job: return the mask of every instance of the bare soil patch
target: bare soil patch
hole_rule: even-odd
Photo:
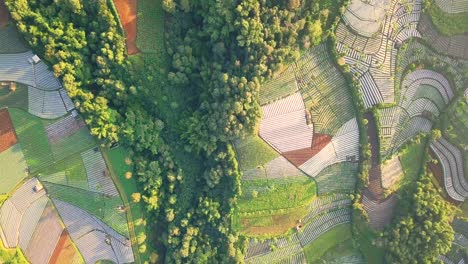
[[[4,0],[0,0],[0,28],[4,27],[8,24],[9,20],[9,13],[5,5]]]
[[[320,151],[330,142],[332,138],[331,136],[326,134],[314,133],[313,138],[312,144],[311,148],[306,148],[287,152],[283,153],[283,156],[296,166],[300,166],[315,155]]]
[[[120,20],[122,24],[123,28],[125,32],[126,38],[127,51],[129,55],[137,54],[139,51],[136,44],[137,30],[137,0],[114,0],[115,5],[119,14]]]
[[[8,112],[7,109],[0,109],[0,153],[8,149],[12,146],[17,143],[17,139],[13,125]]]

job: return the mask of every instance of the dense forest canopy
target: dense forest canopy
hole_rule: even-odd
[[[387,252],[386,259],[388,263],[435,263],[440,255],[443,255],[450,251],[451,245],[454,238],[454,232],[450,224],[453,216],[453,207],[440,197],[428,175],[424,175],[416,182],[414,192],[408,193],[406,199],[402,199],[399,209],[400,216],[392,227],[384,235],[387,248]]]
[[[167,77],[170,85],[180,87],[190,95],[191,112],[183,113],[179,131],[186,144],[185,149],[202,157],[204,172],[195,179],[191,179],[197,186],[187,187],[186,173],[176,164],[171,148],[161,136],[167,128],[158,116],[158,110],[154,108],[155,94],[138,79],[126,59],[124,40],[115,15],[106,0],[28,1],[5,0],[17,26],[33,49],[49,63],[91,128],[92,133],[107,142],[118,141],[132,148],[135,174],[141,184],[142,199],[146,205],[150,221],[158,233],[156,239],[165,250],[160,249],[168,263],[227,263],[242,262],[245,253],[244,242],[231,228],[231,221],[240,189],[240,173],[230,140],[243,134],[255,131],[260,112],[258,93],[260,85],[298,58],[303,50],[322,41],[336,22],[345,2],[340,0],[306,1],[293,0],[287,1],[246,0],[162,1],[168,14],[167,51],[173,62]],[[190,197],[189,205],[184,197]]]
[[[64,87],[74,101],[76,106],[84,115],[92,133],[102,139],[113,141],[118,140],[119,113],[109,106],[121,106],[128,97],[131,84],[121,77],[126,75],[125,48],[124,38],[120,32],[115,18],[106,1],[96,1],[90,4],[85,1],[5,1],[11,12],[12,17],[17,23],[17,27],[34,50],[50,63],[56,75],[61,78]]]

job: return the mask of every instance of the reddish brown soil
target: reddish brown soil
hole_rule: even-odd
[[[314,133],[313,138],[312,144],[311,148],[306,148],[282,153],[285,158],[287,159],[296,166],[299,166],[306,162],[309,159],[315,155],[321,150],[330,142],[332,138],[331,136],[326,134]]]
[[[17,143],[17,139],[13,125],[8,112],[7,109],[1,109],[0,112],[0,153],[6,150],[12,146]]]
[[[52,255],[49,261],[49,264],[59,264],[70,263],[77,253],[75,247],[73,247],[71,240],[67,231],[65,230],[64,230],[60,237],[60,238]]]
[[[127,51],[130,56],[139,52],[139,51],[136,45],[137,29],[137,0],[114,0],[115,5],[119,14],[120,20],[124,29],[126,35],[126,39]]]
[[[4,0],[0,0],[0,28],[6,26],[8,24],[9,20],[9,14],[7,9],[4,3]]]

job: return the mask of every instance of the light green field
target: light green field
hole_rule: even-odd
[[[131,166],[126,164],[125,159],[129,157],[128,152],[125,148],[121,147],[110,149],[103,149],[103,154],[105,158],[107,157],[110,162],[109,166],[114,173],[118,180],[117,185],[122,187],[125,194],[121,194],[123,200],[128,200],[124,203],[128,203],[130,206],[131,219],[128,219],[133,227],[135,235],[142,233],[148,234],[146,222],[146,218],[144,212],[144,207],[142,202],[138,203],[134,203],[131,199],[131,195],[134,193],[138,193],[137,182],[135,177],[128,179],[125,178],[125,173],[132,170]],[[151,251],[147,251],[144,253],[138,253],[141,261],[143,262],[149,258]]]
[[[423,160],[425,148],[426,148],[427,140],[421,140],[420,144],[412,144],[405,150],[400,155],[400,160],[401,164],[404,174],[401,180],[393,188],[398,190],[403,191],[417,180],[423,165]]]
[[[27,171],[26,173],[27,165],[20,145],[18,143],[6,150],[0,153],[0,177],[1,181],[0,188],[0,194],[6,194],[8,193],[27,176]]]
[[[18,140],[21,146],[28,165],[33,173],[40,168],[43,168],[50,165],[54,162],[51,150],[42,120],[20,109],[11,108],[9,110],[10,116],[14,125]]]
[[[243,181],[242,186],[242,194],[239,199],[239,211],[243,213],[249,213],[264,210],[272,210],[292,208],[302,205],[311,201],[316,195],[316,186],[314,181],[307,177],[298,177],[296,178],[261,180],[255,180]],[[256,198],[253,192],[257,192]]]
[[[436,28],[441,34],[450,36],[454,35],[461,34],[468,32],[468,29],[466,25],[468,25],[468,13],[462,13],[450,14],[445,12],[432,0],[426,0],[426,3],[428,3],[427,13],[428,13],[430,17],[432,22]]]
[[[275,100],[277,100],[292,94],[297,90],[296,81],[292,64],[287,70],[278,77],[262,85],[260,89],[259,102],[262,105],[266,104]]]
[[[39,178],[44,181],[55,182],[50,176],[57,173],[65,172],[65,177],[64,181],[68,185],[75,187],[87,189],[88,187],[86,171],[85,167],[82,160],[81,155],[77,153],[66,158],[46,168],[39,171]]]
[[[351,228],[350,224],[342,224],[335,227],[327,232],[323,234],[318,238],[304,247],[304,251],[307,257],[308,263],[317,263],[326,252],[336,246],[341,244],[348,240],[350,240],[352,236],[351,232]]]
[[[266,180],[250,180],[242,182],[242,194],[238,199],[239,210],[234,223],[237,229],[246,234],[263,236],[268,235],[276,235],[283,234],[295,226],[297,219],[301,218],[308,213],[308,207],[312,200],[316,195],[316,186],[314,181],[307,177],[298,177],[293,178]]]
[[[122,213],[115,210],[118,205],[123,205],[122,201],[120,197],[109,197],[99,193],[95,193],[83,189],[47,182],[43,182],[44,185],[50,197],[52,198],[61,200],[76,206],[99,218],[105,223],[124,236],[128,236],[128,229],[126,215],[124,212]]]
[[[238,140],[235,143],[236,156],[241,169],[241,170],[245,170],[252,169],[265,164],[279,156],[279,154],[270,146],[264,141],[256,135],[246,136],[246,138]]]
[[[350,192],[354,190],[356,181],[357,173],[357,163],[341,162],[327,167],[318,174],[315,178],[317,185],[318,193],[323,194],[333,192]]]
[[[0,261],[1,263],[10,264],[27,264],[29,263],[22,252],[19,248],[12,249],[8,249],[4,247],[3,242],[0,238]]]
[[[52,151],[56,160],[60,160],[66,157],[86,150],[91,148],[97,144],[96,140],[90,133],[87,127],[83,127],[73,134],[51,145]]]

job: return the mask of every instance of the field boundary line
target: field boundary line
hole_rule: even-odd
[[[137,246],[137,241],[133,223],[134,223],[133,217],[130,208],[130,204],[127,196],[123,187],[117,177],[115,173],[114,169],[106,151],[100,146],[100,150],[108,168],[112,179],[121,197],[125,207],[127,208],[126,212],[127,216],[127,223],[131,242],[133,251],[134,251],[135,263],[142,263],[140,257],[139,252]]]

